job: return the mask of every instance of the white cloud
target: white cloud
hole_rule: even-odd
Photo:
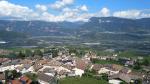
[[[41,17],[38,19],[45,21],[49,21],[53,22],[64,21],[64,17],[62,16],[56,16],[47,12],[43,12],[45,13],[42,13]]]
[[[125,11],[118,11],[113,13],[113,16],[117,17],[128,18],[139,18],[141,14],[141,11],[139,10],[129,10]]]
[[[105,7],[103,8],[98,12],[94,13],[90,13],[87,6],[86,5],[76,6],[72,6],[70,7],[69,5],[73,4],[74,0],[58,0],[60,1],[56,1],[53,5],[55,4],[57,7],[55,8],[61,8],[61,10],[59,12],[57,9],[58,14],[57,15],[52,13],[51,14],[49,10],[47,5],[41,5],[39,4],[35,5],[35,10],[30,8],[26,6],[23,6],[11,3],[7,1],[0,1],[0,18],[7,17],[14,17],[14,19],[21,20],[35,20],[50,21],[54,22],[61,21],[73,21],[71,22],[78,21],[88,21],[90,17],[106,17],[111,16],[127,18],[137,18],[150,17],[150,11],[149,9],[143,10],[133,10],[117,11],[111,14],[109,9]],[[53,11],[55,11],[54,9]]]
[[[88,9],[86,5],[84,5],[80,7],[80,10],[84,11],[88,11]]]
[[[62,0],[63,3],[67,4],[71,4],[75,1],[73,0]]]
[[[63,16],[65,18],[65,20],[69,21],[74,22],[74,21],[88,21],[89,18],[95,15],[87,12],[83,12],[88,10],[81,10],[81,8],[82,6],[80,6],[73,9],[70,8],[65,8],[62,10],[63,11]],[[84,5],[83,5],[84,6]]]
[[[50,8],[56,9],[60,9],[68,5],[69,5],[73,4],[74,0],[59,0],[57,1],[53,4],[49,5],[52,7]]]
[[[7,1],[0,1],[0,17],[6,17],[4,16],[14,17],[26,20],[29,19],[33,19],[33,18],[38,16],[38,14],[34,13],[33,10],[28,8],[28,7],[17,5],[10,3]]]
[[[104,7],[105,8],[102,8],[99,14],[100,14],[100,16],[106,17],[110,16],[110,10],[109,9]]]
[[[35,7],[38,9],[36,10],[43,11],[41,12],[46,11],[47,11],[48,8],[44,5],[37,4]]]
[[[149,14],[145,13],[143,13],[142,12],[141,17],[145,18],[149,17],[150,19],[150,12]]]

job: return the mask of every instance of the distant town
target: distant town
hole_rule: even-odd
[[[119,56],[121,52],[120,53],[116,53],[111,50],[109,50],[105,51],[105,55],[104,53],[99,54],[96,51],[89,49],[69,47],[48,47],[44,48],[32,48],[28,49],[22,48],[24,49],[1,49],[0,52],[0,84],[78,84],[78,82],[85,84],[92,84],[90,83],[97,84],[150,84],[150,61],[149,59],[142,56],[136,56],[136,58],[132,57]]]

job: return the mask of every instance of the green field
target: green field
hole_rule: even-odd
[[[119,64],[119,62],[112,60],[96,60],[96,59],[92,61],[92,63],[97,64]]]
[[[84,77],[80,77],[82,78],[69,78],[61,79],[59,82],[59,84],[108,84],[107,81],[103,80],[99,80],[92,78]]]

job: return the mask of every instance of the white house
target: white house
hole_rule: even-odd
[[[54,77],[41,73],[39,74],[38,75],[38,82],[41,84],[57,84],[54,82],[56,82],[54,78]]]
[[[113,79],[111,80],[109,80],[109,84],[119,84],[123,81]]]
[[[116,71],[110,70],[104,67],[105,68],[101,68],[98,72],[99,74],[106,73],[110,75],[118,74],[119,72],[120,71]]]
[[[84,74],[84,70],[79,69],[77,68],[73,68],[75,69],[71,69],[73,70],[75,75],[77,76],[81,76],[80,77]]]
[[[9,65],[11,66],[0,67],[0,72],[4,72],[6,70],[15,70],[17,68],[15,67],[21,66],[23,65]]]

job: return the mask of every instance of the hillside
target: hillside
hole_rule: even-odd
[[[82,45],[85,43],[99,43],[99,45],[98,46],[92,45],[85,45],[88,46],[98,49],[109,49],[122,50],[126,50],[130,49],[135,50],[139,52],[149,53],[150,47],[149,49],[150,41],[150,18],[134,19],[129,19],[114,17],[93,17],[87,22],[54,22],[34,21],[25,21],[5,20],[0,20],[0,30],[5,30],[7,31],[2,31],[1,40],[13,40],[13,38],[17,37],[18,39],[14,41],[13,45],[19,46],[17,45],[38,45],[39,42],[41,46],[46,45],[54,45],[52,44],[61,45]],[[21,39],[21,41],[19,41],[20,39],[18,38],[24,38],[24,34],[31,37],[28,39]],[[5,32],[9,33],[8,36]],[[19,32],[19,34],[17,33],[15,32]]]
[[[9,41],[19,39],[27,38],[27,35],[26,35],[22,33],[11,31],[0,30],[0,40]]]

